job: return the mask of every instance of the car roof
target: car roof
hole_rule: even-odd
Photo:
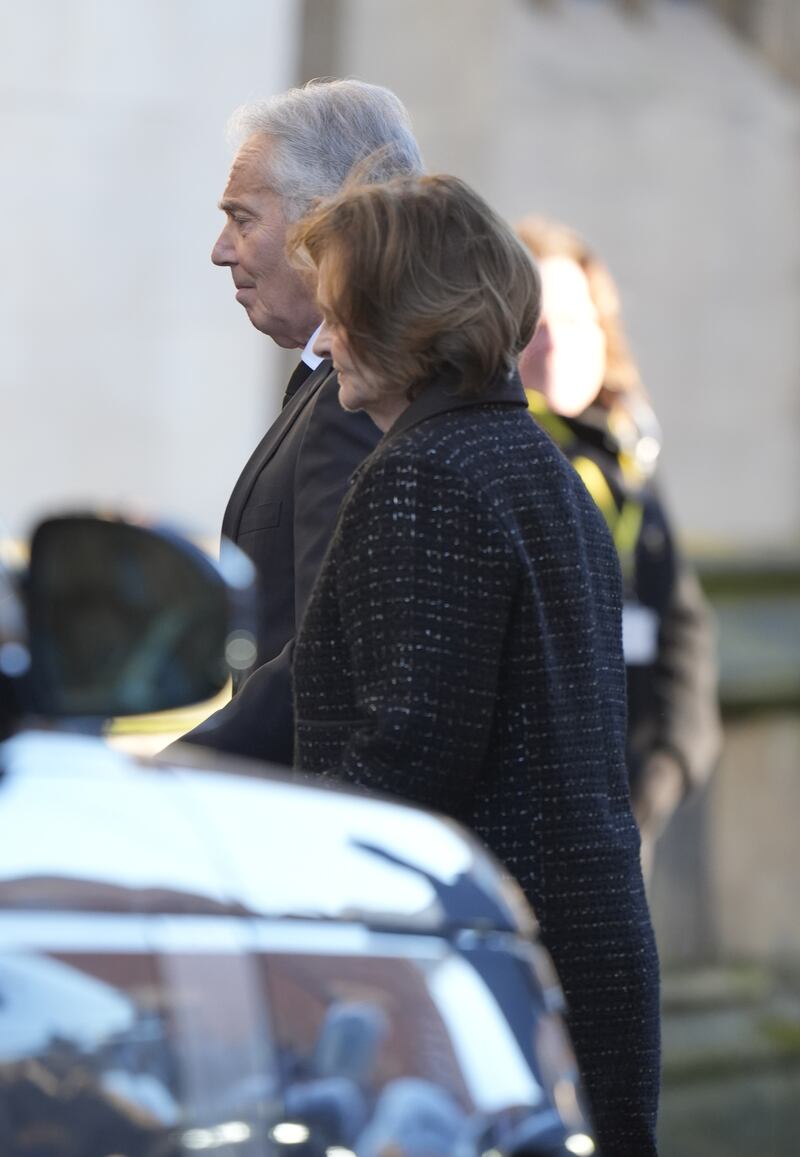
[[[517,886],[475,839],[450,820],[402,803],[315,782],[257,764],[229,760],[194,747],[184,749],[174,758],[141,760],[110,748],[99,738],[29,730],[0,746],[0,909],[26,910],[254,915],[262,917],[353,922],[389,929],[441,934],[460,928],[530,933],[534,922]]]

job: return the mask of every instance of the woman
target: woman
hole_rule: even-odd
[[[649,872],[656,840],[685,794],[708,778],[719,754],[721,734],[716,688],[715,643],[711,617],[696,578],[678,554],[672,530],[653,480],[660,447],[660,432],[623,334],[617,290],[607,270],[577,234],[561,224],[530,216],[518,226],[518,234],[539,265],[543,286],[543,310],[538,330],[521,355],[519,367],[532,412],[573,463],[606,519],[620,557],[624,583],[623,638],[627,670],[628,712],[627,760],[633,809],[641,830],[643,866]]]
[[[653,1154],[658,1072],[657,962],[644,895],[624,764],[625,692],[620,637],[620,585],[617,559],[606,526],[571,467],[528,415],[525,394],[512,367],[535,329],[539,308],[539,281],[530,260],[511,232],[473,191],[453,177],[430,176],[350,189],[322,205],[295,228],[289,246],[317,270],[319,300],[325,321],[315,349],[338,368],[342,405],[365,410],[385,433],[380,444],[355,475],[298,637],[295,656],[296,760],[301,769],[407,798],[447,813],[475,829],[519,880],[532,903],[565,988],[573,1034],[604,1155]]]

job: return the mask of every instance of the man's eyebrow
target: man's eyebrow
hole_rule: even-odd
[[[218,208],[222,211],[229,214],[236,211],[253,212],[243,202],[228,198],[224,198],[218,202]]]

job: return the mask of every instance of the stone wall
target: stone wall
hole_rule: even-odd
[[[777,964],[800,963],[800,927],[795,914],[800,878],[800,842],[797,837],[800,795],[800,716],[785,711],[728,722],[721,764],[706,791],[680,811],[658,849],[652,891],[653,911],[663,960],[672,965],[721,960],[762,960]]]
[[[536,208],[579,226],[606,258],[621,285],[630,334],[665,429],[664,475],[669,499],[685,534],[699,547],[752,549],[800,542],[800,94],[782,81],[702,4],[649,0],[635,17],[622,4],[592,0],[380,0],[306,0],[307,66],[317,73],[352,74],[393,87],[409,105],[430,167],[452,170],[469,179],[511,219]]]
[[[796,84],[800,84],[800,6],[796,0],[708,0],[710,6],[763,55],[764,59],[780,73]]]
[[[120,504],[174,517],[203,534],[215,536],[232,482],[275,408],[270,379],[282,371],[270,344],[254,332],[233,297],[229,275],[212,267],[208,255],[223,218],[216,208],[231,157],[224,135],[226,117],[243,99],[287,87],[297,75],[299,6],[291,0],[69,0],[2,0],[0,7],[0,112],[3,212],[0,224],[0,343],[2,516],[13,533],[23,531],[38,512],[71,504]]]
[[[430,168],[452,169],[473,183],[511,219],[535,209],[572,222],[594,241],[620,282],[630,335],[665,428],[664,482],[683,534],[702,548],[750,552],[800,543],[800,97],[702,3],[644,0],[639,6],[585,0],[306,0],[304,75],[351,74],[393,87],[409,106]],[[707,792],[682,811],[661,850],[653,883],[654,914],[664,959],[674,964],[752,955],[759,958],[800,957],[800,943],[792,914],[800,870],[795,834],[800,746],[797,719],[768,717],[728,725],[724,758]]]

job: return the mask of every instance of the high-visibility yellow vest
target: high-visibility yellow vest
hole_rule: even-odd
[[[635,552],[643,524],[644,504],[635,498],[626,495],[619,506],[601,468],[590,458],[581,454],[571,455],[571,449],[579,440],[567,422],[550,410],[543,396],[536,391],[527,391],[529,409],[538,423],[565,453],[606,521],[616,547],[624,578],[631,578],[634,572]],[[640,472],[629,455],[621,451],[616,457],[624,477],[632,489],[638,489],[642,483]]]

